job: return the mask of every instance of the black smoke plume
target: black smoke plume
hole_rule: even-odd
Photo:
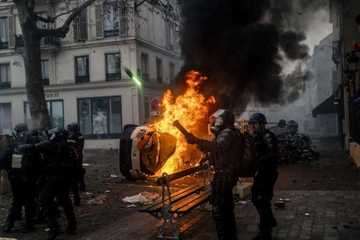
[[[308,47],[302,43],[305,39],[305,35],[292,29],[285,29],[286,18],[293,15],[293,6],[289,0],[276,1],[277,5],[272,5],[270,0],[177,0],[182,11],[181,47],[185,63],[181,73],[178,77],[178,84],[183,83],[183,74],[192,69],[198,70],[208,76],[209,80],[203,86],[205,91],[218,97],[226,107],[245,107],[252,96],[257,101],[264,104],[283,102],[284,90],[280,62],[282,58],[279,53],[281,48],[285,56],[291,60],[305,60],[308,56]],[[268,21],[267,17],[272,11],[273,22]]]

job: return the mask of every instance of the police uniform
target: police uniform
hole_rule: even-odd
[[[236,234],[236,222],[234,212],[233,188],[238,180],[237,172],[234,166],[239,159],[238,148],[237,144],[238,130],[234,128],[234,117],[232,113],[226,110],[220,110],[212,115],[219,120],[219,124],[216,123],[216,119],[212,129],[216,137],[214,141],[209,141],[198,139],[193,136],[189,139],[187,139],[189,143],[196,143],[200,149],[205,152],[210,152],[212,156],[212,165],[214,166],[215,174],[212,183],[212,195],[211,202],[213,206],[213,215],[216,225],[218,240],[233,240],[237,239]]]
[[[29,148],[23,148],[24,145],[35,144],[37,140],[35,136],[27,131],[26,125],[20,124],[15,127],[16,133],[14,136],[12,145],[9,146],[8,162],[7,167],[8,176],[12,192],[12,202],[6,222],[3,230],[9,233],[12,229],[16,220],[20,219],[22,214],[22,209],[24,206],[25,214],[25,230],[32,230],[36,209],[36,184],[39,177],[39,168],[41,157],[39,153],[35,149]]]
[[[77,206],[81,205],[80,204],[80,191],[85,191],[85,170],[82,165],[83,165],[83,154],[84,142],[84,138],[80,132],[80,130],[78,124],[74,123],[67,125],[68,136],[68,140],[67,141],[70,148],[71,152],[70,156],[75,165],[75,173],[72,186],[71,189],[73,193],[74,199],[74,204]]]
[[[66,140],[66,134],[64,130],[58,130],[51,134],[50,140],[44,141],[36,145],[35,147],[40,150],[43,154],[46,165],[45,177],[46,181],[40,193],[40,202],[44,209],[44,211],[48,221],[48,225],[50,229],[49,235],[49,239],[55,239],[59,232],[59,226],[57,220],[57,205],[54,199],[57,199],[59,205],[63,207],[67,220],[68,225],[67,230],[68,233],[75,233],[77,224],[72,202],[69,196],[70,187],[72,183],[72,180],[74,175],[75,167],[70,157],[70,152]]]
[[[264,240],[271,239],[272,228],[276,225],[276,220],[274,217],[272,210],[271,203],[273,196],[274,186],[278,176],[278,151],[277,140],[274,134],[270,131],[264,129],[264,131],[256,132],[253,135],[253,147],[255,155],[256,167],[256,172],[254,178],[254,183],[252,189],[252,201],[258,212],[260,218],[259,229],[259,235],[254,239],[260,239]]]

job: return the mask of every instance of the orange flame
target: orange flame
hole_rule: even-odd
[[[170,157],[160,171],[155,175],[159,175],[163,173],[172,173],[176,171],[196,165],[200,161],[202,154],[195,146],[187,144],[187,143],[183,136],[173,124],[176,119],[191,133],[198,137],[207,139],[211,137],[208,130],[208,124],[209,110],[216,102],[214,96],[207,98],[201,94],[199,88],[203,82],[207,80],[207,78],[196,71],[189,71],[186,76],[186,80],[187,88],[184,94],[176,97],[170,89],[166,91],[160,104],[162,111],[159,119],[152,123],[152,127],[159,132],[165,132],[174,136],[177,140],[175,153]]]

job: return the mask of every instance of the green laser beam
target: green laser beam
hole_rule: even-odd
[[[132,72],[131,71],[130,69],[126,68],[125,69],[126,74],[130,77],[139,88],[142,88],[142,83],[141,79]]]
[[[142,84],[140,80],[135,76],[133,76],[132,79],[135,83],[137,86],[141,88],[142,86]]]

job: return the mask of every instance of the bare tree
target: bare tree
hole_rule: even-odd
[[[31,127],[42,129],[50,127],[51,123],[44,93],[43,83],[41,77],[41,39],[50,37],[59,38],[64,38],[70,30],[70,25],[81,13],[84,10],[97,0],[90,0],[78,1],[81,3],[72,8],[70,7],[65,11],[54,16],[42,16],[36,13],[36,7],[42,3],[57,2],[55,1],[23,0],[14,0],[18,13],[19,20],[23,36],[24,46],[23,54],[26,78],[26,89],[33,126]],[[169,0],[118,0],[120,4],[124,4],[136,13],[139,11],[139,7],[146,3],[150,4],[158,9],[158,13],[161,13],[165,16],[173,18],[175,16],[173,7]],[[40,23],[51,24],[55,25],[57,18],[65,16],[67,17],[61,26],[57,26],[52,29],[46,28],[42,28]]]

